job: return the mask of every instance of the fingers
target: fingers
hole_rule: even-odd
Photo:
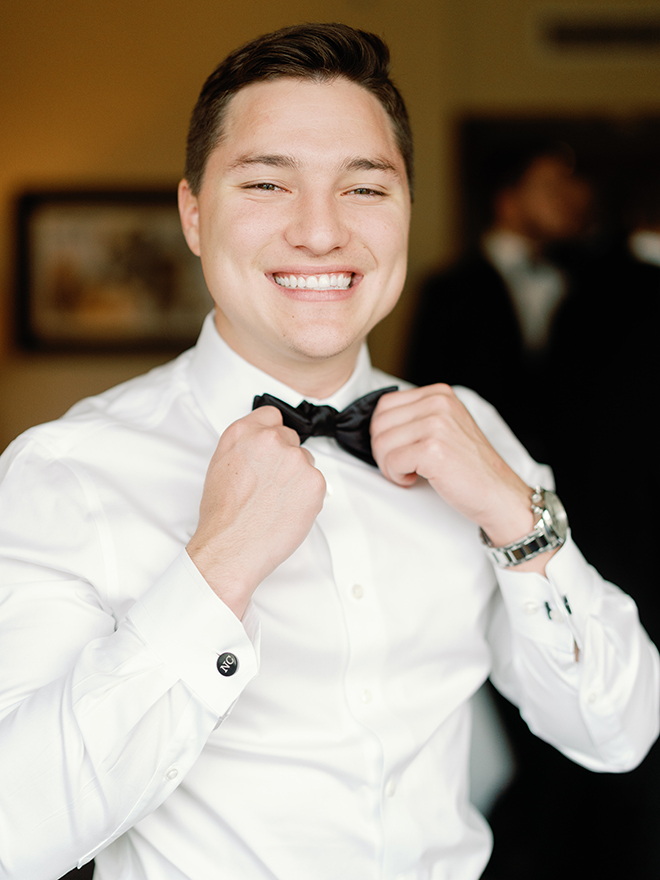
[[[529,532],[533,524],[530,502],[531,490],[498,454],[481,431],[467,409],[449,386],[440,384],[389,394],[381,399],[372,419],[372,449],[375,459],[384,475],[393,482],[404,487],[412,485],[418,476],[426,478],[434,490],[457,511],[483,528],[495,543],[505,544]]]
[[[432,479],[435,471],[442,465],[448,442],[452,445],[456,440],[450,436],[455,429],[455,423],[467,413],[449,385],[438,384],[389,394],[381,398],[372,418],[371,427],[372,451],[377,464],[387,478],[401,486],[410,486],[416,481],[417,475]]]
[[[405,404],[421,400],[425,398],[440,395],[450,398],[456,398],[453,388],[449,385],[444,383],[438,383],[430,385],[391,392],[382,396],[379,400],[375,412],[380,413],[395,409]]]
[[[301,445],[298,433],[293,429],[283,425],[283,418],[282,413],[277,407],[266,405],[256,409],[245,418],[247,419],[256,416],[254,420],[265,428],[273,427],[281,429],[277,432],[283,440],[292,446],[299,447],[303,456],[311,466],[315,466],[315,459],[311,452],[305,447]]]
[[[292,429],[288,428],[283,425],[283,417],[280,410],[273,406],[262,406],[252,411],[247,415],[237,421],[233,424],[247,427],[258,426],[267,428],[270,427],[282,427],[284,432],[290,432],[289,436],[297,438],[299,442],[298,434]]]
[[[275,434],[284,442],[292,446],[300,446],[300,438],[296,431],[283,425],[283,419],[281,411],[273,406],[263,406],[252,411],[247,415],[239,419],[227,428],[220,439],[219,448],[241,441],[246,436],[264,429],[276,429]],[[304,450],[309,457],[309,452]]]
[[[461,418],[465,409],[448,385],[433,385],[385,395],[379,402],[372,418],[371,427],[372,446],[379,450],[415,442],[434,430],[441,431],[445,422],[453,422],[457,419]]]

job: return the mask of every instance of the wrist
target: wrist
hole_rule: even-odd
[[[481,532],[482,543],[487,547],[492,562],[499,567],[508,568],[528,563],[544,554],[546,560],[564,543],[568,530],[568,522],[564,508],[555,493],[537,486],[533,491],[531,498],[531,510],[535,523],[531,531],[525,535],[506,544],[497,544],[482,527]]]
[[[492,519],[479,522],[480,529],[488,538],[493,546],[497,547],[508,545],[523,538],[532,531],[538,519],[532,509],[533,490],[520,480],[520,485],[499,505],[495,515]]]
[[[246,581],[245,576],[237,576],[230,565],[226,564],[221,557],[210,551],[208,547],[196,543],[194,536],[185,549],[191,560],[210,588],[216,595],[235,615],[239,620],[243,618],[257,584],[252,585]]]

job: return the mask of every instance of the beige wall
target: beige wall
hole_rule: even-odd
[[[33,0],[29,3],[2,4],[0,30],[0,447],[26,426],[61,414],[74,400],[140,372],[158,360],[152,356],[44,356],[17,352],[12,343],[12,198],[24,188],[90,185],[175,185],[181,170],[184,139],[189,113],[203,79],[226,51],[259,33],[286,24],[308,20],[339,20],[382,33],[392,46],[395,75],[408,101],[416,136],[418,185],[412,232],[409,282],[400,307],[373,336],[372,347],[376,363],[395,372],[399,365],[417,282],[431,266],[450,257],[455,243],[452,128],[456,115],[466,112],[660,112],[660,62],[657,55],[598,57],[561,61],[540,50],[534,39],[534,17],[553,4],[519,0],[413,0],[404,4],[390,0],[242,0],[111,0]],[[659,10],[658,3],[629,1],[592,3],[576,0],[559,5],[568,10]]]

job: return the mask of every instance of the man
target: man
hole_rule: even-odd
[[[282,420],[299,422],[303,398],[340,409],[393,382],[370,366],[363,340],[393,306],[403,286],[410,201],[409,127],[403,104],[387,76],[388,54],[379,38],[339,25],[304,25],[266,36],[231,55],[208,80],[192,117],[186,173],[178,191],[184,234],[202,264],[216,307],[195,349],[154,373],[79,405],[58,422],[27,433],[5,457],[3,486],[2,705],[1,877],[40,880],[96,857],[96,877],[158,880],[479,877],[489,856],[489,829],[470,804],[467,780],[471,696],[490,672],[541,735],[593,769],[624,770],[639,762],[657,734],[657,654],[638,623],[634,603],[587,567],[551,509],[554,496],[531,489],[551,476],[530,459],[492,409],[475,395],[440,385],[381,394],[371,422],[371,446],[350,454],[331,436],[300,437]],[[489,553],[507,562],[519,555],[523,564],[495,572]],[[560,535],[533,524],[544,506]],[[515,544],[509,552],[481,546],[479,526],[495,548]],[[312,416],[317,424],[335,421],[329,409]]]
[[[516,149],[500,150],[486,160],[480,174],[483,229],[459,261],[428,279],[422,289],[409,351],[406,376],[419,385],[441,380],[468,386],[492,402],[514,430],[537,457],[552,453],[545,429],[548,401],[539,399],[539,408],[535,409],[537,375],[556,368],[557,351],[555,335],[566,305],[579,291],[585,257],[575,243],[584,235],[591,217],[592,193],[588,181],[576,172],[574,155],[566,144],[544,141]]]

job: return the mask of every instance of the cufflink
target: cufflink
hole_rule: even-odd
[[[238,660],[234,654],[227,652],[225,652],[218,657],[217,664],[217,668],[220,674],[226,677],[234,675],[238,668]]]

